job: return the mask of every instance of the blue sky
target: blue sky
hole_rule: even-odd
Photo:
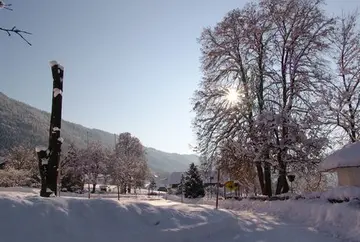
[[[15,26],[33,33],[29,38],[33,46],[29,47],[18,37],[8,38],[5,33],[0,33],[0,68],[1,72],[0,91],[11,97],[29,104],[43,110],[50,111],[51,105],[52,79],[48,61],[57,59],[65,68],[63,106],[63,119],[81,124],[87,127],[101,129],[112,133],[129,132],[138,137],[145,145],[169,152],[190,153],[189,144],[194,144],[195,140],[191,126],[192,117],[190,99],[201,78],[199,59],[200,55],[199,45],[196,40],[199,36],[203,27],[212,26],[221,19],[231,9],[243,6],[246,1],[234,0],[120,0],[97,1],[93,0],[60,1],[38,0],[29,1],[17,0],[7,0],[13,4],[14,12],[0,10],[0,21],[2,28]],[[327,10],[332,13],[339,13],[343,10],[348,11],[360,6],[359,0],[328,0]]]

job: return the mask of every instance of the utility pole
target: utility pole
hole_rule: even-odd
[[[216,189],[217,187],[216,192],[216,209],[218,209],[219,192],[220,174],[220,168],[218,168],[217,175],[217,183],[216,187],[217,185]]]
[[[90,199],[90,182],[89,184],[90,180],[88,176],[87,180],[88,186],[88,199]],[[89,137],[88,132],[87,130],[86,137],[86,145],[88,150],[89,146],[89,138],[88,135]]]
[[[181,184],[180,182],[181,188],[181,203],[183,203],[183,199],[184,193],[183,195],[184,191],[183,180],[184,177],[182,173],[181,178]]]

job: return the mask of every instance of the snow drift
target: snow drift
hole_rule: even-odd
[[[262,241],[267,242],[274,241],[278,242],[285,241],[295,241],[338,242],[339,240],[320,233],[313,229],[301,224],[296,224],[264,214],[241,211],[236,212],[221,210],[214,210],[211,206],[201,205],[203,206],[176,203],[163,200],[141,202],[135,201],[124,201],[120,203],[111,199],[58,198],[44,198],[24,192],[0,192],[0,241],[9,242],[21,242],[25,241],[32,242],[90,242],[113,241],[138,242],[144,241],[155,242],[178,242],[182,241],[195,242],[221,242],[240,241],[245,242]]]
[[[249,211],[255,213],[262,213],[274,216],[283,220],[291,221],[305,224],[325,233],[329,234],[333,237],[338,237],[348,239],[352,241],[360,241],[360,201],[358,196],[360,193],[360,189],[352,187],[340,187],[321,193],[316,193],[310,194],[308,199],[277,201],[257,201],[245,199],[240,201],[234,200],[219,200],[219,208],[235,211]],[[215,199],[201,198],[203,199],[183,199],[186,204],[195,204],[199,205],[203,204],[215,206]],[[349,199],[349,202],[337,203],[331,204],[327,199],[345,199]],[[181,198],[176,196],[169,196],[169,199],[180,202]]]
[[[132,201],[119,203],[115,200],[105,199],[61,198],[42,198],[35,195],[25,195],[25,193],[15,193],[7,194],[1,193],[0,198],[0,241],[13,242],[33,241],[40,242],[44,241],[61,242],[77,242],[124,241],[128,242],[133,241],[182,241],[187,238],[194,238],[195,242],[198,236],[207,235],[222,229],[230,222],[236,223],[236,219],[231,213],[198,207],[189,207],[179,204],[163,202],[162,206],[155,206],[148,202],[140,202]],[[187,233],[178,233],[185,229]],[[213,228],[209,230],[208,224]],[[196,234],[191,232],[197,230]]]

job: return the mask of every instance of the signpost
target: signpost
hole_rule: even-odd
[[[217,173],[217,177],[216,192],[216,209],[218,209],[219,192],[220,174],[220,169],[219,167]]]

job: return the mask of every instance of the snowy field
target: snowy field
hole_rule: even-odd
[[[77,197],[39,198],[37,189],[13,189],[0,189],[0,241],[9,242],[40,242],[44,241],[61,242],[65,241],[70,242],[125,241],[129,242],[154,241],[158,242],[197,241],[215,242],[246,241],[266,242],[297,241],[338,242],[347,240],[339,239],[352,237],[353,241],[360,241],[358,237],[354,237],[355,231],[348,234],[354,226],[350,224],[359,223],[360,221],[351,221],[352,217],[348,218],[348,222],[343,224],[346,218],[339,220],[338,231],[343,230],[343,233],[330,233],[335,225],[330,223],[327,230],[325,225],[318,231],[318,226],[310,226],[306,220],[298,220],[301,216],[291,219],[293,206],[282,201],[274,202],[235,202],[223,201],[219,204],[223,207],[236,208],[236,210],[214,210],[214,206],[210,205],[184,204],[159,198],[125,199],[119,202],[111,198],[100,198],[88,199]],[[337,204],[339,210],[337,216],[342,212],[344,217],[348,215],[341,204]],[[315,223],[326,223],[328,217],[319,217]],[[313,211],[307,211],[306,215],[317,212],[321,205],[313,206]],[[300,207],[305,205],[299,202],[300,211],[310,207]],[[296,201],[288,201],[292,203]]]

